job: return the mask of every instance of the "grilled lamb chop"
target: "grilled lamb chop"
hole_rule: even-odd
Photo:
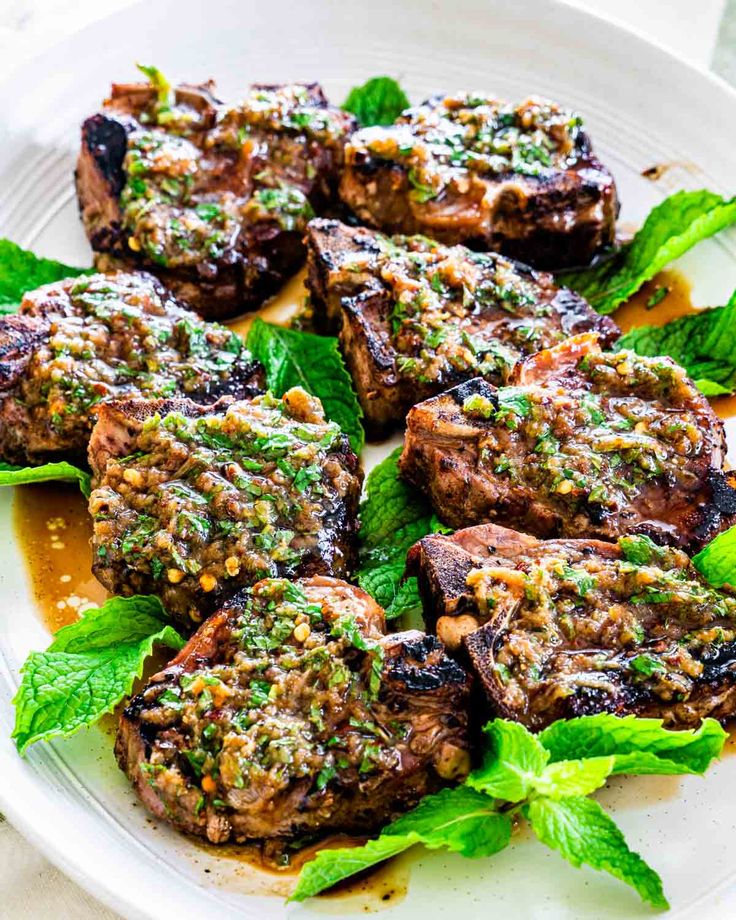
[[[269,395],[242,402],[225,399],[205,408],[188,400],[132,401],[105,404],[100,409],[88,452],[95,484],[89,506],[93,519],[94,574],[111,592],[128,596],[139,593],[159,595],[170,614],[187,627],[197,623],[242,588],[264,577],[320,574],[341,576],[348,573],[354,561],[358,504],[362,481],[358,460],[336,424],[325,420],[320,402],[296,387],[277,400]]]
[[[362,228],[351,228],[332,220],[313,220],[308,227],[308,284],[315,309],[315,322],[322,332],[340,331],[340,340],[370,429],[379,434],[388,426],[403,422],[408,409],[421,400],[479,374],[495,384],[504,384],[518,359],[585,331],[598,331],[605,344],[612,344],[620,332],[611,320],[594,312],[580,296],[554,285],[551,275],[541,274],[496,254],[478,254],[459,246],[448,248],[423,237],[390,237]]]
[[[491,524],[460,530],[452,536],[430,535],[410,551],[410,570],[418,572],[428,623],[451,650],[463,650],[480,680],[495,711],[503,717],[517,719],[535,731],[560,718],[567,718],[603,711],[661,718],[671,727],[694,727],[707,715],[723,720],[736,714],[736,593],[729,587],[716,590],[709,586],[680,549],[657,546],[644,535],[624,536],[614,543],[591,540],[541,540]]]
[[[516,106],[474,93],[434,97],[422,105],[406,110],[392,126],[367,128],[354,134],[347,145],[339,194],[363,222],[390,233],[422,233],[449,244],[466,243],[474,248],[495,250],[539,268],[555,268],[588,263],[601,248],[612,244],[619,205],[613,177],[593,154],[579,117],[554,103],[532,98]]]
[[[177,301],[156,279],[146,273],[117,273],[68,279],[25,294],[18,314],[0,318],[0,455],[6,461],[32,464],[65,458],[83,462],[94,421],[92,409],[109,398],[187,396],[201,403],[211,403],[224,394],[244,398],[262,392],[266,384],[263,370],[246,349],[242,340],[223,326],[205,322]]]
[[[223,318],[260,306],[303,261],[302,236],[307,220],[336,197],[337,172],[341,163],[344,138],[355,125],[352,116],[328,105],[319,84],[254,85],[243,101],[229,107],[214,99],[212,83],[201,86],[182,85],[170,90],[146,84],[114,85],[100,112],[84,121],[76,178],[82,218],[99,266],[139,266],[154,272],[206,318]]]
[[[403,475],[428,494],[439,517],[454,528],[493,520],[544,537],[562,536],[613,539],[624,533],[644,532],[656,540],[694,550],[731,523],[736,515],[736,492],[723,473],[725,442],[722,423],[685,373],[669,359],[640,357],[632,352],[603,353],[591,335],[581,335],[520,362],[505,388],[497,389],[478,377],[413,408],[407,418],[408,430],[400,465]]]
[[[151,812],[183,830],[217,843],[339,830],[366,833],[449,781],[463,779],[469,766],[467,719],[468,678],[463,669],[447,656],[437,638],[415,631],[386,635],[383,611],[363,590],[336,579],[316,577],[294,582],[267,578],[239,595],[202,625],[179,655],[132,700],[122,716],[116,746],[117,759]]]

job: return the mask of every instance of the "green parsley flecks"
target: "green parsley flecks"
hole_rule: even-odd
[[[686,703],[721,646],[736,641],[736,596],[710,587],[678,549],[656,546],[647,537],[631,535],[619,539],[620,555],[590,552],[572,542],[556,544],[543,543],[520,554],[505,569],[496,566],[472,570],[467,579],[481,622],[507,608],[515,611],[494,646],[493,678],[500,684],[505,705],[534,717],[541,726],[564,712],[564,700],[574,694],[596,693],[599,700],[618,700],[621,694],[651,694],[664,704]]]
[[[495,382],[504,382],[520,357],[561,342],[565,335],[552,302],[556,290],[542,284],[500,255],[475,253],[461,246],[447,247],[421,236],[405,237],[374,234],[375,245],[358,254],[354,250],[337,256],[330,283],[339,286],[341,277],[349,280],[351,275],[368,275],[378,278],[387,291],[391,306],[386,319],[387,331],[396,354],[396,367],[400,377],[424,384],[441,384],[480,374]]]
[[[397,162],[406,168],[412,189],[410,195],[418,205],[430,203],[464,173],[481,177],[514,173],[538,177],[551,169],[565,168],[579,159],[582,122],[579,116],[555,103],[533,98],[516,105],[475,94],[459,94],[433,100],[404,112],[390,128],[367,130],[352,140],[348,152],[348,158],[364,148],[372,155]]]
[[[313,213],[307,197],[319,170],[309,144],[317,143],[323,150],[337,147],[350,122],[343,113],[325,106],[323,101],[301,85],[253,89],[240,104],[225,106],[210,102],[209,109],[194,105],[169,85],[156,68],[144,68],[155,91],[138,116],[140,126],[129,134],[127,151],[123,165],[126,181],[120,197],[122,220],[130,250],[160,267],[174,268],[216,262],[236,248],[242,226],[274,221],[287,231],[302,232]],[[247,163],[256,150],[264,165],[245,183],[239,162]]]
[[[625,508],[644,485],[656,479],[665,471],[692,487],[692,462],[711,447],[695,412],[685,398],[691,386],[683,371],[664,359],[640,357],[629,351],[612,354],[599,352],[586,355],[576,367],[587,387],[523,386],[501,388],[491,399],[479,393],[467,396],[462,409],[468,417],[486,420],[496,427],[481,441],[480,464],[564,508],[587,508],[592,513],[614,514]]]
[[[26,375],[22,379],[18,398],[37,414],[44,414],[61,449],[84,450],[94,420],[89,411],[101,401],[114,398],[190,396],[195,398],[224,389],[251,358],[242,339],[223,326],[202,321],[194,314],[174,304],[150,276],[122,272],[111,275],[91,275],[61,282],[48,302],[43,294],[26,298],[24,313],[48,316],[51,320],[48,338],[35,349]]]
[[[319,402],[296,388],[279,400],[269,395],[233,404],[216,413],[190,417],[178,412],[146,419],[129,455],[109,462],[98,488],[92,493],[90,509],[94,519],[94,551],[105,551],[104,565],[127,573],[126,578],[142,580],[160,595],[172,614],[200,620],[202,604],[237,586],[250,584],[264,576],[292,574],[305,556],[318,551],[334,515],[344,514],[345,502],[358,504],[359,480],[340,462],[345,440],[336,424],[325,421]]]
[[[400,768],[399,746],[411,732],[410,715],[392,711],[379,700],[383,672],[382,617],[373,619],[370,609],[345,612],[341,595],[331,595],[306,583],[267,578],[251,589],[232,618],[232,645],[225,649],[222,661],[173,676],[163,684],[151,684],[140,717],[156,726],[176,727],[179,740],[174,746],[163,737],[152,742],[153,785],[167,801],[173,789],[184,788],[183,772],[202,792],[204,808],[248,811],[248,804],[263,795],[272,798],[286,792],[293,783],[304,783],[304,815],[324,800],[322,793],[332,783],[370,782],[371,775]]]

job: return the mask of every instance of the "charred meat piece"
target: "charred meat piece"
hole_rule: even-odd
[[[174,298],[155,278],[145,273],[118,273],[78,277],[51,284],[25,295],[18,315],[0,318],[0,455],[6,461],[32,464],[65,458],[83,461],[94,422],[94,408],[108,399],[184,395],[205,404],[225,395],[246,398],[263,391],[265,382],[262,366],[251,357],[241,338],[222,326],[203,321]]]
[[[491,521],[513,526],[541,537],[584,536],[613,539],[624,533],[642,532],[656,540],[695,550],[735,520],[736,493],[722,471],[725,454],[724,426],[682,369],[667,358],[645,358],[628,351],[604,353],[591,335],[582,335],[520,362],[505,388],[497,389],[478,377],[416,407],[407,416],[408,431],[400,464],[402,474],[429,495],[439,517],[453,528]]]
[[[580,117],[554,103],[534,98],[515,105],[484,96],[464,93],[453,96],[438,96],[417,107],[406,110],[392,126],[368,128],[354,134],[347,145],[339,194],[363,222],[390,233],[422,233],[449,244],[466,243],[474,248],[495,250],[539,268],[555,268],[588,263],[600,249],[613,243],[618,204],[615,183],[608,169],[594,156]]]
[[[344,138],[355,125],[351,115],[329,106],[318,84],[253,85],[243,102],[227,106],[214,99],[212,84],[159,89],[147,84],[114,85],[100,112],[84,121],[76,180],[82,218],[99,266],[142,266],[156,274],[206,318],[224,318],[259,306],[304,260],[302,237],[308,219],[335,199]]]
[[[267,578],[239,595],[207,621],[166,669],[156,675],[123,712],[116,745],[117,758],[150,811],[180,829],[217,843],[339,830],[366,833],[448,782],[463,779],[469,767],[466,709],[469,677],[446,653],[437,638],[415,631],[386,635],[383,610],[361,589],[332,578],[315,577],[294,582]]]
[[[623,536],[615,544],[593,540],[541,540],[494,525],[483,525],[459,531],[450,537],[434,534],[423,539],[410,552],[410,567],[417,572],[429,623],[453,651],[463,649],[496,712],[538,730],[556,720],[602,711],[661,718],[671,727],[695,727],[707,715],[723,720],[736,714],[736,595],[730,588],[712,589],[679,549],[658,546],[644,535]]]
[[[104,404],[100,409],[88,452],[95,484],[89,506],[94,522],[94,574],[111,592],[128,596],[139,593],[159,595],[168,611],[186,626],[198,623],[229,597],[263,577],[319,574],[345,576],[354,562],[358,504],[362,481],[358,460],[336,424],[325,420],[320,402],[297,387],[278,400],[268,395],[249,401],[224,400],[205,408],[188,400],[134,401]]]
[[[481,375],[495,384],[505,383],[518,359],[585,331],[597,331],[605,344],[611,344],[620,333],[612,321],[595,313],[579,295],[555,286],[551,277],[495,254],[478,254],[460,246],[446,247],[423,237],[390,237],[362,228],[351,228],[332,220],[313,220],[308,227],[308,282],[317,325],[324,332],[340,331],[340,340],[369,426],[376,432],[403,421],[408,408],[456,383]]]

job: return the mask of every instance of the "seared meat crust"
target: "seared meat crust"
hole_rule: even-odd
[[[614,539],[624,533],[637,532],[694,551],[736,519],[736,492],[722,470],[725,454],[724,426],[683,370],[667,358],[644,358],[627,351],[613,354],[601,352],[593,336],[579,336],[521,362],[509,379],[509,386],[499,390],[478,378],[412,408],[407,418],[408,429],[400,465],[403,475],[428,494],[439,517],[453,529],[493,520],[543,537],[580,536]]]
[[[202,626],[176,658],[132,700],[122,716],[116,746],[117,759],[151,812],[185,831],[216,843],[339,830],[367,833],[450,780],[463,779],[469,766],[467,723],[468,675],[448,656],[437,638],[413,631],[386,636],[383,610],[361,589],[331,578],[316,577],[295,582],[268,579],[240,594]]]
[[[736,596],[730,588],[712,589],[680,550],[658,547],[644,536],[626,536],[613,543],[591,540],[541,540],[490,524],[464,529],[449,537],[435,534],[422,539],[409,553],[409,570],[418,574],[428,627],[434,629],[449,649],[463,653],[480,679],[494,712],[538,730],[556,720],[604,711],[661,718],[672,728],[696,727],[707,715],[723,720],[736,714]]]
[[[114,85],[101,111],[84,121],[76,178],[81,215],[99,267],[146,267],[207,318],[224,318],[260,306],[302,262],[304,255],[302,236],[308,218],[334,200],[344,138],[354,125],[353,117],[328,105],[319,84],[254,85],[243,101],[228,107],[213,97],[213,83],[200,86],[181,85],[163,94],[148,84]]]
[[[466,243],[474,248],[495,250],[541,269],[587,264],[596,253],[613,242],[619,206],[613,177],[593,154],[579,117],[551,102],[531,98],[516,106],[476,94],[458,94],[454,96],[438,96],[404,112],[392,126],[368,128],[355,133],[347,144],[339,194],[363,222],[389,233],[422,233],[448,244]]]
[[[185,400],[119,402],[101,405],[88,452],[95,485],[88,505],[94,520],[94,574],[111,592],[127,596],[140,593],[159,595],[169,613],[187,627],[200,622],[234,593],[267,575],[346,575],[353,567],[357,530],[357,514],[362,478],[358,460],[336,424],[326,421],[319,401],[294,388],[278,400],[269,395],[241,402],[224,399],[207,408]]]
[[[341,344],[370,430],[379,434],[404,420],[408,408],[454,384],[480,374],[493,383],[504,384],[519,359],[582,332],[597,331],[605,344],[611,344],[620,333],[613,321],[594,312],[583,299],[571,291],[556,288],[550,275],[536,272],[495,254],[478,254],[459,246],[447,248],[424,237],[388,237],[364,228],[351,228],[337,221],[321,219],[308,224],[308,285],[314,307],[315,323],[322,333],[339,331]]]
[[[67,279],[25,294],[18,314],[0,318],[0,455],[5,461],[32,464],[65,458],[83,462],[94,421],[93,408],[110,399],[146,396],[183,395],[207,404],[226,394],[241,398],[263,392],[266,378],[259,363],[253,360],[240,338],[222,326],[204,322],[174,298],[156,279],[144,273],[120,273]]]

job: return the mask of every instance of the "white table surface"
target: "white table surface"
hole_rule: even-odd
[[[566,0],[573,5],[603,15],[667,47],[680,57],[703,69],[712,68],[736,85],[736,0],[700,0],[696,5],[690,0]],[[0,817],[0,916],[6,920],[115,920],[117,916],[65,877]],[[0,0],[0,74],[4,75],[40,51],[95,20],[131,5],[132,0]]]

